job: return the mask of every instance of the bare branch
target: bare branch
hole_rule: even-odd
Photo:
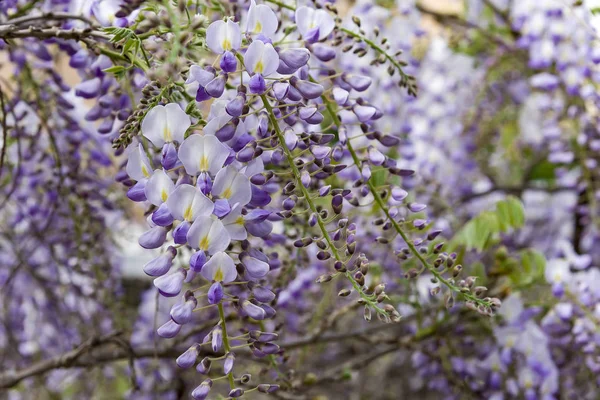
[[[88,38],[95,38],[108,40],[111,37],[100,31],[91,28],[77,29],[60,29],[55,27],[49,28],[41,28],[33,26],[22,28],[12,24],[5,26],[0,26],[0,39],[8,39],[27,38],[31,37],[41,39],[56,38],[80,40]]]

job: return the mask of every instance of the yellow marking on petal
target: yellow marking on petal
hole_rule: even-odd
[[[216,273],[215,271],[214,279],[216,282],[220,282],[223,281],[224,275],[222,270],[220,266],[217,269]]]
[[[235,224],[242,225],[244,224],[244,218],[241,216],[240,216],[235,220]]]
[[[165,141],[168,142],[172,141],[172,136],[171,132],[167,126],[166,125],[163,131],[163,136]]]
[[[168,198],[168,194],[166,190],[164,189],[162,189],[161,194],[161,199],[164,203]]]
[[[205,155],[203,155],[200,160],[199,169],[202,171],[207,171],[209,167],[208,157]]]
[[[231,188],[228,188],[224,190],[221,196],[222,197],[226,199],[229,199],[232,195],[232,193]]]
[[[141,165],[143,166],[141,167],[143,176],[147,178],[150,177],[149,171],[148,170],[145,165]]]
[[[264,65],[261,58],[261,60],[259,60],[255,67],[255,71],[254,72],[262,74],[264,70]]]
[[[184,219],[188,221],[192,220],[193,216],[192,206],[190,204],[185,210],[184,215]]]
[[[261,23],[257,21],[254,29],[254,33],[257,34],[261,32],[262,32],[262,25]]]
[[[205,236],[200,240],[199,244],[199,248],[202,250],[206,251],[208,250],[209,242],[208,236]]]
[[[232,46],[230,40],[228,39],[224,39],[222,42],[222,48],[227,51],[230,50],[231,50]]]

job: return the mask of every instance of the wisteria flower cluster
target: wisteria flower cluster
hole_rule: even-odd
[[[306,1],[12,0],[0,2],[0,217],[0,360],[0,388],[16,399],[97,397],[142,399],[331,398],[385,398],[594,399],[598,397],[600,298],[598,282],[598,112],[599,47],[594,8],[584,2],[471,0],[460,10],[433,7],[428,1],[355,2]]]

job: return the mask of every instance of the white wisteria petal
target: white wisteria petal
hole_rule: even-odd
[[[214,136],[208,135],[204,136],[196,134],[193,134],[183,141],[179,149],[178,156],[188,174],[192,175],[196,175],[200,172],[208,172],[214,175],[220,170],[230,153],[229,149]]]
[[[244,219],[241,214],[242,208],[241,206],[237,205],[232,210],[222,221],[230,236],[232,240],[243,240],[247,239],[247,232],[244,225]]]
[[[270,43],[266,44],[259,40],[255,40],[249,46],[244,56],[244,63],[249,73],[257,73],[266,77],[274,73],[279,66],[279,56],[276,51]]]
[[[196,82],[205,87],[208,83],[214,79],[215,74],[208,71],[198,65],[193,65],[190,67],[188,79],[186,80],[186,84],[190,84]]]
[[[317,40],[321,40],[327,37],[332,31],[335,26],[335,22],[332,16],[326,11],[321,9],[317,10],[306,6],[302,6],[297,9],[295,15],[296,23],[301,34],[306,37],[309,33],[315,29],[319,28],[319,35]]]
[[[206,32],[206,42],[208,47],[214,52],[220,54],[226,51],[235,50],[239,49],[241,42],[241,31],[238,23],[236,23],[231,20],[223,21],[221,19],[210,24]]]
[[[141,129],[143,135],[147,138],[157,147],[162,147],[164,143],[169,142],[177,141],[181,143],[184,138],[184,134],[191,125],[190,117],[181,108],[177,103],[170,103],[164,106],[160,105],[155,106],[147,113],[142,122]]]
[[[220,251],[224,251],[228,246],[231,240],[229,234],[221,221],[207,216],[199,216],[192,224],[188,232],[187,237],[188,242],[193,248],[202,250],[210,254],[214,254]]]
[[[213,212],[214,206],[211,200],[206,197],[197,187],[187,184],[181,184],[172,192],[166,202],[172,217],[178,220],[184,220],[190,222],[194,221],[199,216],[208,216]]]
[[[233,119],[229,114],[223,113],[223,114],[209,120],[205,127],[204,126],[203,132],[205,136],[214,136],[218,130],[225,126],[227,123]]]
[[[270,38],[276,31],[278,26],[278,21],[274,11],[268,6],[263,4],[257,5],[254,0],[252,0],[251,5],[248,12],[247,19],[246,32],[252,34],[262,34]]]
[[[130,178],[139,181],[150,178],[151,173],[152,169],[148,158],[143,148],[142,144],[132,144],[128,149],[128,159],[126,167],[126,172]]]
[[[148,181],[145,186],[145,194],[148,201],[157,206],[158,206],[167,201],[168,198],[175,188],[175,186],[172,180],[163,169],[156,169]]]
[[[250,181],[245,175],[239,172],[233,166],[227,166],[218,172],[215,178],[212,189],[212,195],[227,199],[231,205],[239,204],[240,206],[244,206],[251,200],[252,194]]]
[[[264,164],[262,158],[258,157],[247,163],[247,164],[241,171],[248,177],[250,178],[255,175],[264,171],[265,171]]]
[[[208,280],[225,283],[233,282],[237,277],[237,272],[234,261],[232,260],[230,256],[223,252],[216,252],[202,268],[201,275]]]

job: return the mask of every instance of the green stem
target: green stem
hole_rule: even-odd
[[[296,9],[295,7],[287,4],[281,1],[275,0],[265,0],[268,2],[290,10],[295,11]]]
[[[374,50],[385,57],[398,71],[404,79],[408,79],[408,75],[404,72],[401,64],[392,56],[384,49],[374,42],[366,37],[358,33],[352,31],[346,28],[340,28],[341,31],[354,38],[360,39],[360,40],[368,45]]]
[[[304,198],[312,212],[315,214],[319,228],[331,251],[333,256],[337,261],[344,262],[335,245],[318,211],[316,206],[311,197],[310,193],[303,185],[301,179],[301,174],[294,161],[295,159],[292,153],[285,143],[285,139],[283,133],[280,128],[277,120],[273,112],[273,108],[264,94],[260,96],[271,123],[272,124],[279,142],[286,156],[297,186],[301,191]],[[373,308],[379,313],[387,315],[386,311],[379,307],[373,297],[365,293],[348,270],[344,274],[348,280],[352,283],[353,288],[357,291],[366,304]]]
[[[224,348],[226,353],[230,353],[231,349],[225,320],[224,309],[221,301],[218,305],[219,316],[221,321],[221,325],[223,332],[223,342]],[[232,390],[235,386],[235,383],[233,374],[233,370],[227,374],[230,387]]]
[[[490,306],[489,302],[480,299],[470,293],[465,293],[446,279],[431,265],[427,261],[414,245],[408,236],[403,230],[399,223],[390,215],[389,209],[375,186],[370,179],[366,183],[373,196],[375,201],[382,210],[386,216],[391,222],[395,230],[403,239],[411,252],[421,263],[425,267],[433,274],[436,279],[453,291],[460,294],[466,299],[487,307]],[[340,128],[342,124],[333,106],[330,101],[326,96],[321,96],[322,100],[335,125]],[[362,164],[349,139],[346,144],[347,148],[350,153],[355,164],[362,174]],[[310,77],[310,80],[314,82],[314,78]]]

